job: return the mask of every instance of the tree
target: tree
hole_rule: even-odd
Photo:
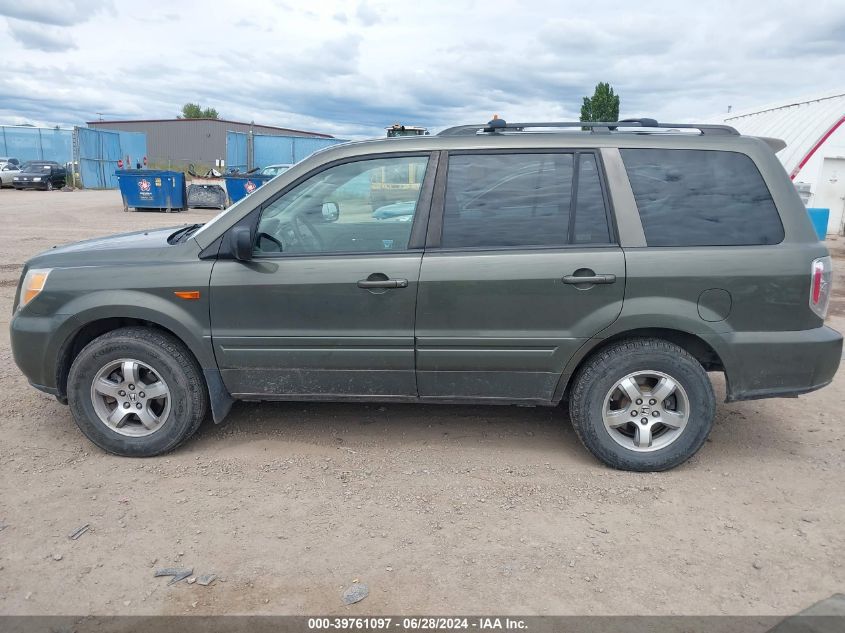
[[[201,105],[193,103],[186,103],[182,108],[182,112],[179,118],[191,119],[204,118],[208,118],[215,119],[219,118],[219,113],[215,108],[211,107],[202,108]]]
[[[584,97],[581,109],[580,121],[603,121],[607,122],[619,120],[620,97],[615,94],[609,83],[600,82],[596,86],[594,93],[592,97]]]

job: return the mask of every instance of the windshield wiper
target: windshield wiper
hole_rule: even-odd
[[[168,237],[168,244],[174,244],[179,243],[184,241],[200,228],[204,224],[193,224],[178,230]]]

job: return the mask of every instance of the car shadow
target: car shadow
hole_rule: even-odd
[[[459,405],[406,403],[236,402],[226,420],[219,426],[208,420],[189,444],[201,451],[219,440],[233,445],[269,440],[284,441],[292,445],[389,448],[460,445],[494,448],[563,452],[575,462],[590,462],[592,458],[580,444],[570,424],[566,407],[524,407],[508,405]]]

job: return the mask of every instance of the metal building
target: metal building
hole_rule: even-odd
[[[746,111],[724,115],[723,121],[746,135],[775,137],[784,140],[788,146],[777,154],[786,170],[803,196],[808,207],[825,208],[830,210],[828,234],[843,234],[845,219],[845,89],[814,97],[788,101]]]
[[[238,122],[221,119],[159,119],[153,120],[92,121],[87,123],[90,128],[138,132],[145,132],[147,139],[148,165],[160,168],[174,168],[183,167],[190,163],[205,167],[215,167],[215,161],[226,159],[227,132],[236,132],[248,134],[274,136],[290,136],[327,139],[333,139],[331,135],[257,124]]]

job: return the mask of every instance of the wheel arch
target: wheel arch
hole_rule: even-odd
[[[67,383],[71,365],[85,346],[97,338],[111,331],[125,327],[136,326],[159,330],[172,336],[184,344],[198,364],[202,369],[202,364],[194,351],[188,343],[174,331],[157,322],[142,318],[125,316],[109,316],[94,319],[83,324],[66,337],[58,352],[56,366],[56,384],[59,399],[67,399]]]
[[[134,306],[130,309],[114,310],[104,313],[100,309],[78,315],[74,320],[75,328],[65,336],[56,356],[56,379],[57,398],[66,404],[67,398],[67,384],[70,368],[74,360],[85,346],[96,338],[106,333],[123,327],[136,326],[151,328],[164,332],[174,337],[184,345],[197,363],[204,378],[215,423],[222,423],[229,411],[234,401],[222,380],[210,342],[194,333],[177,319],[158,312]]]
[[[639,338],[656,338],[668,341],[677,345],[692,355],[702,366],[707,371],[720,371],[725,373],[725,379],[729,379],[722,357],[713,346],[700,336],[683,330],[660,327],[645,327],[621,331],[602,339],[592,339],[582,346],[567,366],[555,391],[554,399],[556,403],[567,398],[571,387],[572,380],[582,366],[591,358],[609,346],[624,340]]]

